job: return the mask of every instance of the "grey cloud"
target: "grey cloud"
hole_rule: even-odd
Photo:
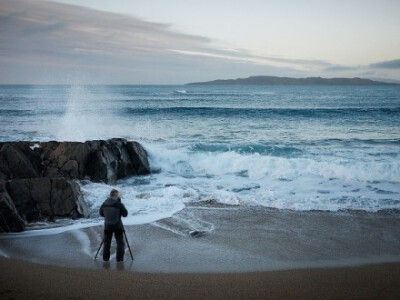
[[[370,64],[369,66],[373,68],[393,69],[400,69],[400,59],[395,59],[397,60],[384,61]]]
[[[264,58],[267,60],[284,63],[297,65],[310,66],[320,67],[329,66],[330,64],[331,63],[321,60],[315,60],[297,59],[293,59],[274,57],[262,57],[262,56],[259,58]]]
[[[349,66],[341,65],[330,65],[323,70],[328,71],[347,71],[356,70],[360,67]]]
[[[380,62],[376,63],[372,63],[368,65],[349,66],[343,65],[330,65],[323,69],[325,70],[323,71],[334,72],[358,71],[360,76],[368,76],[372,75],[376,73],[375,70],[378,69],[390,69],[395,70],[400,69],[400,59],[398,60],[393,60]]]
[[[329,66],[332,64],[324,60],[300,59],[294,59],[272,56],[255,55],[244,49],[225,50],[213,49],[209,49],[205,48],[203,49],[199,49],[207,53],[235,58],[239,60],[246,60],[253,59],[260,60],[266,62],[270,62],[281,63],[295,66],[318,67],[324,67]]]
[[[212,40],[204,37],[176,32],[169,25],[144,21],[133,17],[98,11],[76,6],[42,1],[0,0],[0,80],[4,83],[27,82],[40,83],[41,81],[53,83],[63,82],[70,74],[80,74],[89,81],[104,83],[181,83],[200,80],[207,80],[213,77],[227,77],[258,73],[280,75],[296,71],[286,67],[282,68],[256,64],[250,60],[254,57],[243,51],[228,51],[219,49],[212,45]],[[180,51],[217,54],[221,57],[193,56],[171,51],[175,49]]]
[[[0,81],[4,83],[46,82],[61,83],[68,74],[81,74],[90,81],[96,83],[180,83],[218,78],[242,77],[257,74],[300,77],[309,74],[305,69],[310,68],[313,72],[335,67],[328,62],[320,60],[292,59],[280,57],[255,55],[243,49],[226,50],[215,46],[215,41],[208,38],[174,31],[170,25],[144,21],[134,17],[98,11],[76,6],[36,0],[0,0]]]
[[[116,51],[121,52],[135,50],[152,50],[157,51],[170,49],[171,45],[177,44],[182,48],[197,47],[209,42],[208,38],[184,34],[169,30],[168,25],[146,22],[132,17],[97,11],[74,6],[41,1],[1,0],[0,15],[2,20],[1,37],[2,42],[11,42],[24,43],[28,46],[39,46],[43,48],[50,44],[55,53],[60,50],[53,46],[69,47],[71,51],[75,48],[88,49],[101,49],[106,52]],[[21,36],[29,32],[29,39]],[[39,37],[42,39],[36,43],[34,39]]]
[[[372,70],[367,71],[363,72],[359,75],[366,76],[371,76],[376,74],[376,72]]]
[[[62,22],[55,22],[57,23],[45,24],[40,24],[36,26],[34,26],[25,29],[21,32],[25,35],[45,34],[49,33],[53,31],[58,31],[66,28],[67,26],[67,24]]]

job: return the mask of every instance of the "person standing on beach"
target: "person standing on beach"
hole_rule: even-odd
[[[104,236],[103,261],[109,261],[110,255],[110,250],[112,238],[114,233],[117,244],[117,252],[116,256],[117,262],[123,261],[124,255],[124,239],[123,241],[124,228],[122,223],[121,216],[126,217],[128,213],[125,207],[121,202],[118,190],[114,189],[110,192],[110,196],[101,206],[99,212],[100,215],[105,218],[104,227]]]

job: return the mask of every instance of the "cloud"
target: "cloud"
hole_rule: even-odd
[[[368,76],[368,77],[372,76],[376,74],[376,71],[370,70],[366,71],[365,71],[360,74],[360,75],[364,76]]]
[[[0,0],[0,83],[70,83],[71,78],[85,78],[85,83],[182,83],[220,78],[231,78],[249,76],[256,74],[299,77],[328,74],[332,71],[350,71],[351,67],[333,65],[327,61],[314,59],[297,59],[256,54],[244,49],[230,49],[209,38],[175,31],[170,25],[146,21],[131,16],[99,11],[78,6],[35,0]]]
[[[310,59],[296,59],[273,56],[259,55],[254,54],[247,50],[243,49],[231,49],[227,50],[211,49],[205,49],[202,51],[188,51],[172,50],[183,54],[199,56],[225,58],[225,59],[243,61],[253,62],[261,64],[268,64],[284,66],[289,66],[302,69],[307,68],[323,68],[331,65],[332,64],[324,60]]]
[[[127,51],[153,51],[157,52],[169,49],[171,45],[177,44],[184,49],[203,45],[211,41],[207,38],[170,31],[167,25],[147,22],[131,17],[97,11],[69,5],[38,1],[3,0],[0,7],[1,25],[1,38],[4,42],[8,41],[11,46],[22,43],[26,46],[30,46],[33,50],[46,48],[56,54],[63,53],[67,50],[73,52],[77,49],[92,51],[101,49],[105,53],[123,53]],[[15,54],[13,51],[6,54]]]
[[[337,65],[330,65],[323,70],[328,71],[348,71],[357,70],[360,68],[358,67],[353,66]]]
[[[205,37],[191,35],[173,31],[168,25],[143,21],[132,17],[92,10],[80,7],[49,2],[39,1],[4,0],[0,2],[0,60],[1,78],[12,82],[16,78],[11,78],[9,74],[4,74],[4,65],[9,69],[14,64],[16,69],[23,69],[23,64],[28,72],[21,71],[21,77],[27,77],[26,74],[35,74],[50,77],[62,77],[58,74],[50,75],[57,72],[57,66],[61,72],[80,73],[86,73],[90,77],[95,78],[99,71],[116,73],[125,71],[129,68],[132,75],[143,69],[159,71],[161,67],[173,69],[183,63],[188,64],[187,59],[169,50],[173,47],[188,50],[209,47],[211,40]],[[24,78],[28,81],[33,78]]]
[[[400,59],[395,59],[397,60],[381,61],[383,62],[373,63],[369,65],[369,66],[373,68],[393,69],[400,69]]]
[[[215,41],[205,37],[174,31],[170,25],[146,21],[130,16],[98,11],[82,7],[45,1],[9,0],[0,0],[0,74],[3,82],[9,83],[18,82],[58,82],[71,74],[80,74],[94,82],[121,83],[179,83],[198,80],[257,74],[286,75],[300,76],[304,70],[320,68],[330,64],[319,60],[290,59],[279,57],[256,55],[244,49],[229,49],[221,46]]]
[[[340,76],[351,77],[360,77],[373,79],[377,79],[389,82],[392,82],[390,78],[394,80],[399,77],[400,64],[400,60],[389,60],[391,61],[386,61],[364,65],[351,66],[341,65],[330,65],[322,70],[326,72],[327,76],[329,73],[340,74]]]

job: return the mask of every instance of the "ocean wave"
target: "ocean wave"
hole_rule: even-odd
[[[0,115],[5,116],[28,116],[37,114],[38,113],[32,110],[20,109],[0,109]]]
[[[265,155],[277,156],[288,157],[295,157],[300,155],[303,151],[297,147],[286,146],[266,145],[254,143],[240,144],[233,145],[221,144],[213,144],[197,143],[194,145],[189,147],[189,150],[195,152],[228,152],[230,151],[242,154],[251,154],[255,153]]]
[[[176,114],[196,116],[240,116],[255,117],[282,116],[315,118],[322,117],[345,117],[362,115],[363,116],[370,115],[377,116],[377,114],[387,116],[398,115],[400,112],[400,107],[394,108],[309,108],[305,109],[289,108],[248,108],[212,107],[171,107],[149,108],[124,108],[123,112],[128,115],[148,115],[171,114]]]
[[[181,89],[183,90],[174,90],[174,93],[181,94],[187,94],[188,92],[189,91],[185,90]]]
[[[328,156],[311,158],[300,155],[296,157],[286,157],[274,156],[269,154],[249,153],[222,149],[217,147],[211,151],[203,151],[202,144],[187,148],[171,149],[154,145],[149,148],[151,165],[156,172],[151,185],[164,186],[168,187],[172,185],[180,189],[183,195],[189,189],[191,196],[183,200],[187,202],[206,201],[210,200],[220,203],[234,205],[257,205],[281,209],[308,210],[326,210],[333,211],[353,209],[357,210],[374,211],[385,209],[400,209],[400,161],[393,159],[364,161],[366,160],[336,158]]]
[[[376,160],[366,161],[362,161],[356,158],[345,160],[333,157],[326,157],[322,159],[319,157],[312,158],[306,157],[284,157],[269,155],[263,155],[257,153],[234,151],[217,151],[214,153],[199,151],[193,152],[193,147],[189,147],[189,150],[177,149],[150,150],[153,168],[160,168],[165,171],[180,174],[185,174],[190,171],[193,176],[206,175],[216,175],[233,174],[247,171],[250,177],[257,178],[262,178],[267,176],[273,179],[287,178],[291,179],[305,175],[316,175],[326,180],[332,178],[349,180],[370,181],[387,181],[400,183],[400,161],[392,160],[382,161]]]
[[[332,139],[327,139],[319,140],[317,141],[322,143],[326,141],[327,142],[347,143],[362,143],[371,145],[382,144],[395,145],[400,144],[400,138],[398,139],[361,139],[357,138],[345,139],[334,139],[330,138]]]
[[[53,115],[58,116],[62,115],[63,112],[59,110],[42,110],[16,109],[0,109],[0,116],[12,116],[16,117],[33,116]]]

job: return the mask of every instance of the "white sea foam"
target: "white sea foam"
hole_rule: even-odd
[[[9,256],[4,250],[0,249],[0,257],[9,258]]]
[[[176,90],[173,92],[180,94],[186,94],[187,92],[187,90]]]
[[[92,254],[90,248],[90,241],[87,234],[84,231],[80,230],[73,230],[75,231],[71,231],[71,234],[78,240],[81,245],[81,251],[85,254],[89,256],[93,255]]]
[[[50,227],[52,224],[49,223],[49,228],[37,229],[33,230],[29,230],[21,232],[11,233],[4,233],[0,235],[0,239],[8,239],[26,237],[49,235],[57,234],[69,231],[91,227],[100,225],[103,223],[98,220],[90,220],[83,219],[76,221],[72,224],[62,226],[58,227]]]
[[[150,156],[152,167],[162,171],[155,177],[154,182],[172,183],[184,190],[189,189],[195,193],[186,200],[195,201],[212,199],[221,203],[236,205],[259,205],[283,209],[308,210],[323,210],[358,209],[372,211],[389,208],[400,208],[399,196],[400,192],[400,161],[369,161],[349,160],[345,161],[334,157],[322,159],[277,157],[257,154],[240,154],[232,151],[218,153],[192,152],[188,149],[178,148],[166,148],[162,146],[149,147]]]
[[[35,145],[30,146],[30,149],[33,150],[37,148],[40,148],[40,145],[37,143],[33,144]]]
[[[144,185],[135,185],[135,178],[122,182],[117,187],[122,196],[122,200],[128,211],[128,217],[124,218],[124,224],[129,225],[148,223],[171,216],[184,207],[184,190],[180,188],[172,186],[166,187],[162,186]],[[82,186],[85,199],[92,208],[94,217],[98,213],[98,209],[107,197],[110,191],[114,186],[98,183],[89,183]]]
[[[308,158],[290,158],[256,154],[242,154],[232,151],[216,153],[196,152],[192,152],[182,148],[174,149],[170,149],[156,146],[149,149],[151,156],[152,167],[156,169],[159,168],[166,172],[183,175],[191,174],[196,176],[207,175],[222,175],[233,174],[246,171],[250,179],[261,179],[267,177],[273,179],[279,179],[283,178],[290,179],[306,175],[317,175],[325,179],[335,178],[346,180],[372,181],[376,180],[385,181],[400,182],[400,161],[385,161],[381,162],[377,161],[365,162],[356,160],[352,161],[343,162],[339,159],[333,157],[328,160],[324,161]]]

